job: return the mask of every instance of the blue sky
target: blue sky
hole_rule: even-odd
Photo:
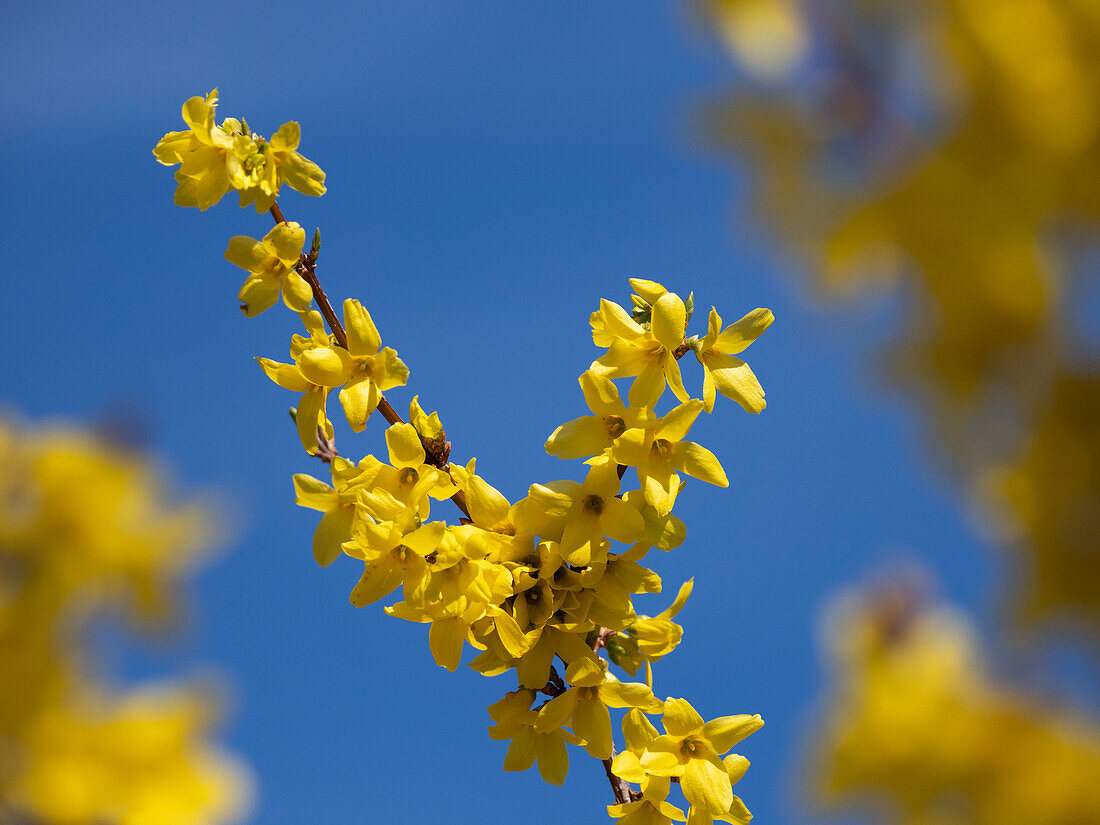
[[[505,822],[603,821],[608,791],[601,766],[578,750],[565,789],[499,770],[505,747],[488,739],[486,707],[514,685],[434,666],[423,629],[347,603],[358,573],[350,558],[319,570],[309,556],[315,514],[293,507],[290,474],[323,469],[301,452],[285,409],[294,399],[263,377],[251,356],[284,357],[297,321],[279,307],[247,322],[234,300],[243,275],[221,258],[230,235],[266,233],[270,219],[237,208],[232,197],[205,214],[172,206],[172,172],[154,162],[150,149],[164,132],[181,127],[179,107],[187,97],[221,87],[220,116],[241,115],[266,135],[291,118],[302,122],[302,151],[326,169],[330,193],[318,200],[287,193],[283,212],[325,235],[319,273],[330,297],[360,297],[412,371],[409,387],[389,396],[400,411],[414,394],[443,417],[458,461],[477,455],[479,472],[514,500],[534,481],[581,477],[581,465],[546,456],[541,445],[556,425],[585,412],[576,378],[596,355],[586,320],[602,296],[625,303],[628,276],[652,278],[733,320],[756,306],[771,306],[778,320],[746,354],[768,393],[769,408],[757,418],[726,402],[692,432],[724,462],[732,487],[689,486],[676,509],[690,529],[684,548],[651,558],[668,591],[638,607],[653,614],[668,604],[681,580],[696,577],[695,596],[681,615],[686,641],[657,668],[657,693],[688,697],[706,717],[759,711],[768,725],[741,747],[754,765],[738,789],[761,823],[806,822],[788,792],[799,746],[812,729],[822,678],[815,627],[828,595],[886,564],[917,557],[940,577],[944,595],[968,608],[989,611],[996,578],[991,553],[974,539],[930,458],[914,412],[872,384],[871,351],[894,317],[890,304],[824,311],[809,303],[804,281],[747,205],[752,170],[733,169],[704,150],[696,125],[701,107],[732,80],[724,58],[679,3],[401,3],[6,4],[0,13],[3,118],[0,180],[9,272],[1,403],[32,417],[90,421],[121,404],[146,416],[155,451],[167,459],[186,491],[214,490],[236,512],[230,546],[197,580],[185,638],[123,655],[120,667],[131,676],[219,668],[235,688],[225,741],[248,759],[259,777],[258,824],[347,821]],[[353,457],[383,448],[381,421],[356,438],[340,430],[337,447]]]

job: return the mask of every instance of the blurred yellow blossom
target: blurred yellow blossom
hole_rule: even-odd
[[[867,802],[899,823],[958,822],[995,825],[1014,820],[1026,810],[1028,821],[1040,825],[1075,825],[1100,821],[1100,801],[1094,792],[1095,779],[1100,773],[1100,729],[1081,716],[1059,708],[1056,703],[1001,686],[994,680],[970,622],[953,610],[923,604],[897,589],[847,595],[834,605],[828,627],[833,676],[826,722],[813,748],[812,788],[820,804],[832,808]]]
[[[71,429],[37,430],[0,419],[0,625],[0,740],[4,743],[0,769],[0,821],[28,821],[44,825],[217,825],[239,820],[247,800],[248,781],[242,767],[208,741],[213,721],[209,697],[197,690],[144,688],[117,695],[98,683],[80,634],[99,614],[124,611],[139,622],[154,619],[161,623],[172,615],[179,588],[209,537],[203,526],[209,519],[198,506],[171,507],[152,465],[136,453]]]

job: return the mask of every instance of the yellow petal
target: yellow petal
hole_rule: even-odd
[[[637,278],[630,278],[629,283],[633,292],[650,304],[656,303],[661,297],[667,293],[667,289],[659,283],[654,281]]]
[[[645,778],[646,774],[640,763],[639,758],[636,753],[628,750],[616,755],[612,763],[612,773],[630,782],[641,783]]]
[[[313,388],[313,385],[302,376],[296,365],[277,362],[270,359],[257,357],[256,359],[267,376],[282,388],[296,392],[305,392]]]
[[[668,515],[674,505],[679,491],[680,481],[679,476],[666,467],[667,472],[657,473],[639,470],[640,477],[646,502],[654,508],[660,516]]]
[[[684,402],[690,401],[690,396],[687,392],[683,384],[681,372],[678,361],[670,355],[666,361],[663,368],[664,376],[670,388],[679,401]]]
[[[325,321],[320,312],[316,310],[309,310],[299,314],[300,319],[312,338],[319,343],[329,342],[329,337],[326,330]]]
[[[181,162],[191,143],[192,133],[189,129],[185,131],[174,131],[166,133],[153,150],[156,160],[163,165],[170,166]]]
[[[750,766],[749,760],[744,756],[737,754],[731,754],[723,759],[723,763],[730,778],[731,784],[736,784],[745,774]]]
[[[536,757],[536,751],[535,747],[536,735],[530,727],[523,727],[517,734],[510,743],[504,760],[503,769],[510,772],[527,770],[534,764]]]
[[[652,305],[651,327],[654,337],[669,351],[675,350],[683,343],[687,321],[685,305],[680,297],[674,293],[665,293]]]
[[[409,369],[401,360],[394,349],[385,346],[378,354],[375,360],[373,375],[373,380],[378,386],[380,390],[385,391],[398,386],[403,386],[407,383],[409,375]]]
[[[324,388],[314,388],[303,394],[297,409],[296,425],[302,445],[311,454],[316,453],[318,448],[317,433],[319,428],[330,438],[332,434],[332,427],[326,416],[325,411],[327,392]]]
[[[317,164],[295,151],[282,155],[283,161],[278,170],[280,175],[290,187],[304,194],[311,196],[321,196],[327,191],[324,183],[326,175]]]
[[[633,708],[624,715],[622,722],[622,728],[624,739],[628,752],[643,753],[651,742],[657,738],[658,732],[640,709]]]
[[[516,658],[523,656],[530,648],[530,643],[513,617],[504,610],[500,610],[493,616],[493,623],[501,642],[508,654]]]
[[[249,272],[261,272],[268,254],[262,242],[247,236],[239,235],[231,238],[224,254],[225,260]]]
[[[637,428],[629,428],[615,442],[611,453],[614,460],[619,464],[631,467],[641,467],[648,462],[650,451],[653,441],[644,430]]]
[[[642,505],[642,513],[646,528],[645,541],[650,545],[665,551],[671,550],[682,545],[686,537],[686,526],[683,521],[674,515],[668,514],[662,517],[658,515],[654,508],[644,505],[644,500],[636,491],[632,491]],[[632,504],[640,503],[628,494],[628,501]]]
[[[626,311],[623,307],[616,303],[601,298],[600,313],[606,330],[617,338],[630,340],[642,337],[644,333],[643,329]]]
[[[517,675],[521,686],[535,690],[540,689],[547,684],[555,652],[554,646],[544,634],[526,655],[516,664]]]
[[[610,707],[621,708],[627,707],[657,713],[663,709],[663,703],[653,695],[652,690],[643,683],[626,683],[609,681],[599,687],[599,695],[604,704]],[[627,721],[624,717],[623,723],[624,735],[626,730]],[[637,725],[636,719],[632,724]],[[652,729],[655,737],[656,730]]]
[[[429,645],[436,664],[452,672],[456,670],[461,660],[461,656],[467,628],[460,618],[441,618],[432,622],[429,629]]]
[[[198,208],[203,211],[218,203],[231,186],[224,164],[218,163],[209,169],[205,175],[198,180],[195,192]]]
[[[681,788],[685,797],[693,806],[697,806],[712,816],[721,816],[727,813],[733,803],[733,795],[728,774],[723,770],[705,759],[690,759],[681,780]]]
[[[672,604],[665,610],[660,613],[657,618],[670,620],[676,616],[685,605],[693,590],[693,579],[690,579],[683,584],[679,590],[676,598]]]
[[[410,403],[409,414],[409,421],[417,430],[420,435],[429,440],[434,440],[443,434],[443,428],[437,411],[427,415],[418,403],[418,396],[414,396]]]
[[[291,121],[283,124],[271,137],[269,142],[273,150],[277,152],[297,150],[300,142],[300,125],[296,122]]]
[[[661,438],[674,442],[682,440],[687,434],[703,409],[703,403],[695,398],[679,405],[671,410],[658,421],[654,434],[656,438]]]
[[[530,486],[528,493],[529,498],[551,519],[560,519],[565,517],[582,493],[582,485],[576,482],[567,480],[563,480],[540,484],[536,483]]]
[[[296,497],[294,502],[299,506],[326,512],[337,504],[338,498],[336,491],[329,485],[307,474],[295,474],[292,479]]]
[[[249,275],[239,291],[238,296],[240,308],[246,317],[252,318],[274,305],[279,295],[279,280],[265,273]]]
[[[693,442],[676,442],[672,447],[670,458],[671,463],[677,470],[700,480],[722,487],[728,487],[729,483],[725,473],[717,458],[708,450]]]
[[[752,814],[740,798],[734,795],[732,803],[724,821],[736,823],[736,825],[748,825],[753,818]]]
[[[666,699],[664,705],[663,724],[667,733],[674,737],[683,737],[693,733],[703,727],[704,721],[691,704],[685,699],[670,698]]]
[[[547,702],[538,713],[538,717],[534,725],[536,732],[543,733],[550,732],[567,725],[577,707],[580,690],[576,688],[572,688]]]
[[[289,270],[283,278],[283,289],[282,293],[284,302],[288,308],[299,313],[308,311],[311,305],[313,296],[311,287],[295,270]]]
[[[196,96],[190,98],[183,104],[181,112],[183,119],[195,134],[195,137],[204,143],[210,143],[210,135],[214,122],[214,108],[204,98]]]
[[[573,729],[576,734],[586,740],[585,748],[589,754],[598,759],[610,759],[612,751],[612,731],[610,715],[606,706],[597,698],[579,702],[573,716]]]
[[[387,557],[377,563],[367,565],[359,581],[353,589],[350,595],[350,601],[355,607],[360,608],[374,603],[387,596],[399,587],[402,582],[402,570],[396,565],[391,563]]]
[[[618,498],[609,498],[604,501],[600,524],[604,535],[616,541],[624,543],[632,543],[642,538],[645,532],[645,523],[640,513],[635,509]]]
[[[359,301],[350,298],[344,301],[343,314],[348,344],[348,351],[353,355],[376,355],[381,345],[381,337],[369,313]]]
[[[742,714],[717,718],[706,723],[703,728],[703,736],[708,739],[718,754],[724,754],[745,738],[763,727],[764,723],[759,715]]]
[[[615,340],[606,353],[590,365],[589,370],[610,379],[635,376],[640,374],[653,360],[651,352],[644,348],[622,340]]]
[[[663,745],[669,745],[667,737],[659,737],[650,744],[650,748],[640,756],[640,763],[645,773],[661,776],[681,776],[685,768],[677,757],[668,747],[657,750],[653,750]],[[680,744],[676,742],[671,745],[678,750]]]
[[[500,492],[478,476],[472,475],[468,480],[466,487],[467,504],[470,510],[471,517],[476,524],[486,529],[492,529],[502,523],[507,516],[511,504]]]
[[[501,659],[489,649],[477,655],[467,666],[487,677],[491,677],[504,674],[511,669],[511,665]]]
[[[711,376],[718,391],[739,403],[748,413],[760,413],[766,406],[765,393],[754,373],[744,361],[733,356],[711,352],[705,355],[704,365]]]
[[[297,262],[302,251],[305,239],[305,231],[297,222],[279,222],[265,236],[263,240],[265,246],[277,257],[286,264],[291,265]]]
[[[628,395],[628,402],[631,407],[648,408],[653,409],[663,393],[666,383],[664,370],[661,364],[654,360],[647,360],[643,368],[631,385]]]
[[[730,355],[741,352],[760,336],[774,322],[774,316],[771,309],[757,308],[726,328],[717,337],[714,347],[718,352]]]
[[[350,360],[346,351],[341,348],[322,346],[316,346],[303,351],[296,361],[303,376],[316,385],[331,388],[344,384],[348,377],[350,370]]]
[[[563,459],[572,459],[585,458],[601,454],[612,442],[608,435],[607,425],[601,416],[582,416],[559,426],[551,435],[545,445],[546,452]]]
[[[709,370],[704,367],[703,388],[703,395],[704,409],[709,415],[713,410],[714,404],[716,400],[716,385],[714,379]]]
[[[564,741],[553,734],[537,735],[537,756],[539,773],[546,782],[559,786],[563,785],[568,772],[569,764],[568,754]]]
[[[722,320],[715,307],[712,306],[709,314],[708,323],[708,330],[702,341],[702,348],[704,351],[712,348],[714,343],[716,342],[721,330]]]
[[[595,655],[578,658],[566,667],[565,680],[572,685],[582,687],[592,687],[600,685],[605,680],[605,673],[599,664],[599,660]]]
[[[404,535],[402,543],[415,553],[421,556],[426,556],[437,549],[446,532],[446,523],[439,521],[432,521]]]
[[[350,427],[356,432],[361,432],[365,427],[365,423],[377,407],[382,395],[370,379],[351,380],[339,393],[339,399]]]
[[[593,413],[599,416],[616,416],[623,417],[626,411],[615,384],[611,380],[604,376],[588,370],[578,378],[587,404]]]
[[[324,513],[315,531],[313,539],[313,553],[315,561],[322,567],[330,565],[340,554],[342,544],[351,538],[351,530],[354,517],[354,507],[348,506],[338,506]]]
[[[391,426],[386,430],[385,436],[391,465],[400,468],[410,467],[417,468],[425,463],[426,454],[421,442],[419,435],[411,424],[405,423],[399,423]]]
[[[662,798],[659,802],[651,802],[655,807],[658,813],[667,819],[683,822],[687,821],[687,817],[684,816],[683,811]],[[697,825],[709,825],[709,823],[702,822]]]

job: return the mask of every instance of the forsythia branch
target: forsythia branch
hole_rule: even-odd
[[[631,594],[661,592],[661,576],[639,563],[652,548],[670,552],[684,542],[687,528],[671,511],[687,476],[724,488],[730,484],[716,455],[685,437],[700,414],[712,412],[718,392],[755,414],[765,409],[764,392],[749,366],[737,356],[770,326],[773,313],[757,308],[728,327],[711,307],[705,336],[686,337],[695,304],[651,280],[630,279],[632,311],[606,299],[589,319],[594,344],[607,350],[578,379],[591,414],[563,423],[546,439],[545,451],[562,459],[586,459],[586,479],[536,483],[514,504],[476,473],[476,458],[463,467],[449,465],[450,446],[437,413],[426,414],[414,396],[406,424],[381,393],[408,383],[409,369],[382,339],[366,306],[349,298],[338,318],[316,275],[317,241],[305,255],[303,227],[286,221],[275,199],[283,183],[306,194],[324,195],[324,172],[297,153],[299,125],[286,123],[268,141],[234,117],[215,124],[216,91],[183,104],[188,131],[167,133],[153,152],[163,165],[177,165],[177,204],[205,209],[234,188],[243,204],[271,214],[276,226],[262,239],[232,236],[224,257],[249,274],[237,297],[247,318],[283,301],[309,333],[290,337],[291,363],[256,359],[271,381],[302,396],[294,419],[304,449],[328,461],[332,484],[301,473],[293,477],[296,504],[323,512],[313,538],[313,557],[324,567],[343,555],[362,561],[364,570],[349,599],[360,608],[400,590],[403,598],[384,609],[392,616],[428,625],[428,643],[437,664],[453,672],[461,664],[466,643],[481,652],[468,666],[488,678],[513,671],[519,685],[489,708],[491,739],[508,742],[505,771],[537,770],[550,784],[563,785],[569,768],[568,743],[602,761],[615,798],[607,813],[622,822],[748,822],[752,815],[731,789],[748,768],[748,759],[727,751],[764,725],[759,716],[744,714],[705,720],[686,699],[655,697],[652,665],[678,647],[683,629],[672,621],[691,594],[692,582],[685,583],[670,606],[653,618],[636,612]],[[325,408],[336,388],[349,427],[359,433],[376,408],[387,421],[388,464],[369,454],[356,464],[332,450],[333,427]],[[702,398],[690,397],[678,362],[691,350],[703,369]],[[431,500],[453,499],[466,516],[458,525],[430,519]],[[626,750],[615,747],[610,709],[626,710],[621,725]],[[691,807],[687,815],[666,800],[675,783]],[[656,409],[668,388],[678,405],[659,416]],[[620,681],[611,665],[634,677],[644,668],[645,681]],[[622,490],[626,469],[634,469],[639,487]],[[631,379],[628,397],[622,397],[616,379]],[[661,713],[664,735],[646,717]]]

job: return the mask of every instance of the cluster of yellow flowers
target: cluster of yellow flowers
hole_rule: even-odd
[[[835,675],[829,703],[829,723],[816,747],[815,794],[830,808],[868,803],[888,821],[911,825],[962,823],[991,825],[1024,820],[1037,825],[1075,825],[1100,822],[1100,799],[1094,789],[1100,772],[1100,728],[1050,702],[1001,687],[992,680],[970,624],[954,610],[924,605],[903,589],[849,595],[835,606],[830,636]]]
[[[1082,463],[1082,455],[1100,456],[1100,430],[1068,416],[1067,387],[1088,395],[1100,382],[1095,353],[1096,317],[1081,311],[1091,269],[1084,251],[1095,239],[1100,203],[1100,5],[1093,0],[934,0],[922,3],[804,3],[797,0],[705,0],[717,27],[741,63],[772,80],[752,56],[804,58],[805,71],[785,74],[786,87],[741,96],[719,114],[719,140],[757,158],[767,212],[806,255],[817,286],[829,297],[848,297],[896,286],[903,322],[890,365],[892,379],[915,393],[932,416],[929,429],[940,441],[945,462],[979,492],[995,492],[992,524],[1011,518],[1018,528],[1010,537],[1020,555],[1022,618],[1074,617],[1100,630],[1100,589],[1082,586],[1100,566],[1095,515],[1100,473]],[[1073,475],[1069,499],[1049,494],[1039,468],[1060,468]],[[1043,582],[1036,591],[1025,583],[1029,571],[1040,571]],[[1075,431],[1072,438],[1051,438],[1053,430]],[[915,87],[914,56],[923,67]],[[749,55],[741,45],[751,39],[756,44]]]
[[[89,622],[105,612],[123,612],[135,621],[163,620],[181,579],[193,565],[205,537],[199,508],[167,509],[152,467],[138,456],[81,433],[62,430],[35,431],[0,420],[0,616],[0,821],[60,825],[214,825],[235,820],[242,811],[247,789],[241,768],[207,741],[213,716],[201,691],[179,688],[141,688],[120,696],[92,678],[82,635]]]
[[[545,448],[553,456],[587,460],[585,479],[531,484],[526,496],[513,503],[477,473],[474,458],[464,466],[448,464],[450,446],[437,413],[426,414],[414,396],[405,424],[382,394],[407,382],[409,371],[392,348],[384,347],[368,310],[352,298],[344,302],[342,325],[315,279],[319,237],[305,254],[305,232],[273,206],[276,227],[262,239],[233,237],[225,257],[250,273],[240,296],[246,316],[274,305],[281,290],[285,305],[297,312],[309,336],[292,336],[289,363],[259,358],[263,371],[279,385],[301,396],[294,415],[303,447],[330,464],[330,482],[302,474],[294,476],[297,504],[323,512],[312,542],[315,561],[326,566],[343,554],[363,562],[363,573],[351,593],[352,604],[363,607],[400,591],[400,600],[384,609],[392,616],[429,625],[428,642],[436,663],[452,671],[459,666],[466,643],[479,652],[469,666],[488,677],[515,670],[519,687],[489,708],[492,738],[508,742],[505,770],[538,768],[545,781],[561,785],[568,770],[568,743],[605,762],[617,800],[608,813],[626,823],[666,823],[686,816],[666,799],[674,781],[680,785],[696,825],[718,820],[746,823],[752,816],[731,789],[749,767],[746,758],[726,752],[764,724],[758,715],[724,716],[706,723],[685,699],[658,700],[652,690],[652,663],[674,651],[683,629],[672,621],[692,591],[688,581],[670,607],[653,618],[636,612],[632,595],[661,592],[661,577],[640,563],[652,548],[670,551],[684,542],[686,527],[671,511],[686,475],[723,487],[729,483],[716,456],[685,438],[701,411],[711,412],[719,392],[753,413],[764,409],[764,393],[750,367],[737,356],[772,323],[772,312],[759,308],[727,327],[713,308],[703,337],[686,335],[694,304],[653,281],[632,279],[631,310],[604,299],[590,320],[594,343],[607,350],[579,379],[590,414],[568,421],[550,435]],[[355,463],[336,454],[325,401],[336,388],[348,425],[358,433],[376,408],[388,419],[386,461],[370,455]],[[172,132],[156,148],[157,159],[175,159],[201,180],[226,161],[200,141],[178,156],[168,151],[183,139]],[[678,360],[691,351],[703,367],[702,399],[692,398],[684,387]],[[457,525],[432,519],[432,502],[453,499],[465,515]],[[627,749],[616,755],[609,708],[628,709],[621,723]],[[667,386],[680,403],[661,416],[655,410]],[[612,663],[633,677],[644,668],[645,682],[621,682],[609,668]],[[184,105],[184,118],[193,126],[202,98]],[[660,735],[645,715],[661,714],[665,732]],[[622,489],[629,468],[637,475],[637,489]],[[632,379],[625,403],[614,380]]]
[[[217,203],[231,188],[237,191],[241,207],[254,204],[257,212],[267,211],[275,203],[282,182],[304,194],[319,196],[325,192],[324,174],[317,165],[297,152],[301,133],[297,123],[289,122],[280,127],[268,141],[251,130],[246,121],[228,118],[217,126],[214,119],[219,92],[215,88],[205,97],[192,97],[184,104],[182,115],[189,129],[169,133],[156,145],[155,156],[164,165],[181,165],[175,174],[178,185],[174,200],[179,206],[194,206],[204,210]]]

